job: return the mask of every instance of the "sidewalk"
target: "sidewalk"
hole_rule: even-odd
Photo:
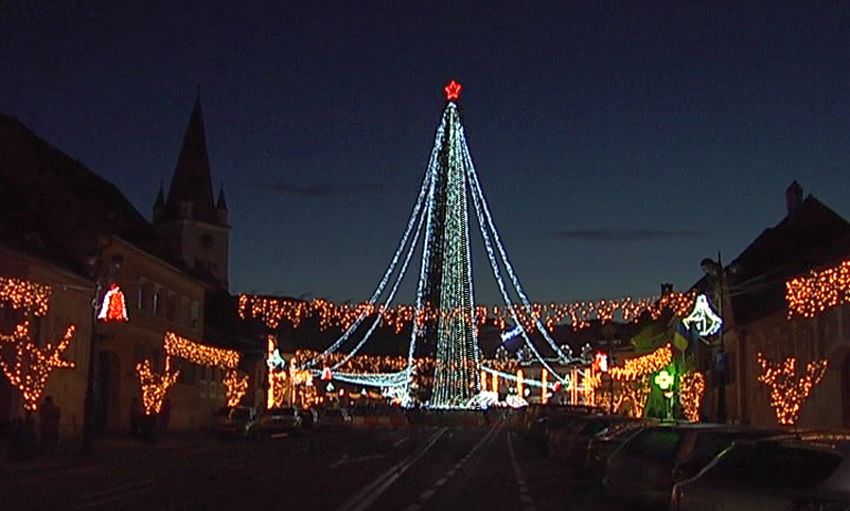
[[[76,467],[132,458],[143,452],[154,453],[164,453],[196,448],[214,441],[206,431],[186,431],[169,433],[158,438],[156,442],[146,442],[138,438],[127,436],[111,436],[94,438],[91,455],[81,455],[81,438],[69,438],[61,440],[54,453],[48,454],[38,452],[29,460],[10,460],[7,454],[7,445],[0,445],[0,480],[27,476],[37,473],[53,472]]]

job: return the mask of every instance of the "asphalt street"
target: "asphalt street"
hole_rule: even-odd
[[[59,509],[86,510],[127,509],[200,510],[252,508],[328,510],[333,511],[457,509],[505,509],[526,511],[608,509],[600,500],[598,485],[571,475],[569,469],[547,458],[539,447],[499,423],[479,428],[439,427],[410,427],[399,429],[355,429],[310,433],[267,441],[221,440],[204,436],[150,446],[129,442],[117,443],[101,442],[97,457],[32,471],[8,471],[0,475],[0,508],[7,510]]]

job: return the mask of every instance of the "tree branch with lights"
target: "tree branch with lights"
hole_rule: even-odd
[[[794,425],[798,422],[801,409],[813,389],[822,380],[828,364],[827,358],[806,363],[805,372],[801,377],[797,377],[796,361],[794,357],[787,358],[781,363],[774,363],[767,360],[762,353],[757,353],[757,362],[761,368],[762,372],[756,379],[771,388],[770,405],[774,410],[778,423],[782,425]]]

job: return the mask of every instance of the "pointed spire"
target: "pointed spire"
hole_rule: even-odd
[[[155,201],[154,208],[160,208],[165,206],[164,189],[164,185],[163,180],[161,180],[159,190]]]
[[[216,209],[222,210],[226,210],[228,209],[225,197],[223,183],[221,183],[220,188],[218,199],[216,205]]]
[[[210,165],[207,150],[205,131],[200,98],[200,89],[185,133],[183,142],[169,190],[166,203],[168,218],[188,217],[192,219],[216,223],[218,218],[214,207]]]

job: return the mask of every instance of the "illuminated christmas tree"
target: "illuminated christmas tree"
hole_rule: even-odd
[[[456,103],[462,86],[453,80],[446,88],[447,104],[439,130],[443,135],[432,179],[431,197],[427,218],[430,236],[426,241],[428,245],[422,265],[428,270],[425,276],[427,287],[426,300],[440,311],[433,332],[436,338],[435,382],[430,405],[436,408],[462,408],[479,393],[480,364],[473,310],[474,305],[469,240],[469,222],[467,196],[469,192],[464,156],[467,152],[459,108]]]

